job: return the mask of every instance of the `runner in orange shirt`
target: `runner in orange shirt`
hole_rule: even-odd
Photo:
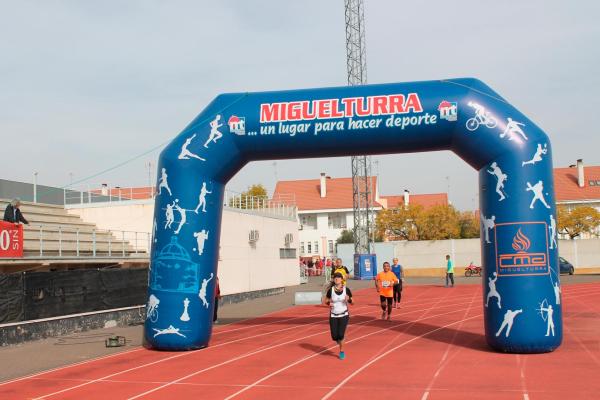
[[[377,274],[375,283],[377,291],[380,295],[381,308],[383,310],[381,318],[386,319],[387,314],[387,320],[391,319],[392,306],[393,300],[393,288],[394,284],[398,283],[398,277],[390,270],[391,268],[389,262],[383,262],[383,271]]]

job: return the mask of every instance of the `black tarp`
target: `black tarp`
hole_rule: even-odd
[[[64,271],[22,273],[0,275],[0,323],[37,319],[145,304],[148,278],[148,269],[118,269],[87,269]]]
[[[101,300],[103,308],[107,309],[125,307],[136,305],[145,304],[147,295],[148,273],[146,269],[109,269],[100,271],[100,279],[103,290]]]
[[[0,323],[6,323],[24,320],[24,309],[23,294],[24,290],[23,281],[23,275],[19,273],[17,274],[0,274]]]

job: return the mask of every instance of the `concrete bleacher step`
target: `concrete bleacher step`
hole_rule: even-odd
[[[93,223],[89,223],[84,221],[79,217],[75,215],[67,214],[69,215],[48,214],[32,213],[23,214],[30,224],[46,224],[67,225],[88,226],[92,227],[95,225]]]
[[[96,254],[112,255],[116,256],[124,254],[128,256],[135,253],[135,246],[148,241],[147,235],[141,234],[136,239],[133,233],[126,233],[125,239],[120,231],[116,233],[98,229],[95,224],[83,221],[79,216],[70,214],[61,206],[45,204],[22,202],[20,209],[30,224],[24,226],[24,256],[40,257],[40,248],[42,248],[44,256],[76,256],[78,246],[80,256],[92,256],[95,247]],[[5,199],[0,199],[0,210],[2,216],[9,201]],[[146,253],[138,250],[138,255]]]

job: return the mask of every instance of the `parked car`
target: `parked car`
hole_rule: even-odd
[[[560,273],[568,273],[569,275],[573,275],[574,273],[574,268],[572,264],[565,259],[561,257],[559,257],[559,265]]]

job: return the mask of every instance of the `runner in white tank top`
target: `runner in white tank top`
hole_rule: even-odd
[[[323,303],[330,306],[330,318],[329,318],[331,334],[332,339],[339,345],[339,358],[342,360],[346,357],[343,348],[345,332],[349,319],[348,304],[353,304],[351,290],[342,284],[343,276],[341,273],[334,273],[333,280],[333,284],[328,290]]]

